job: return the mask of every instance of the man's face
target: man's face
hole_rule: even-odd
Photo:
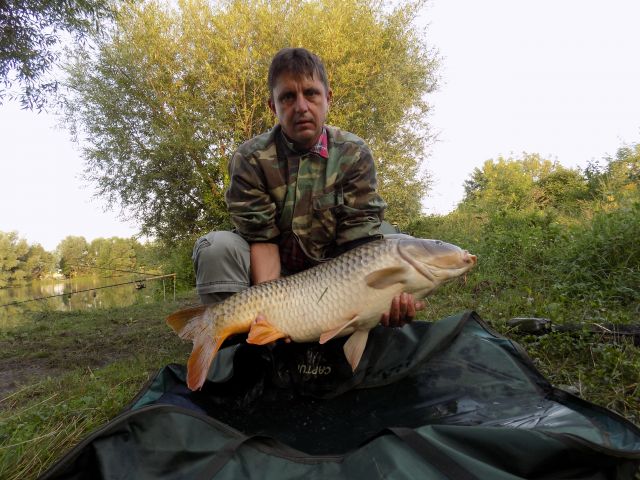
[[[332,95],[331,89],[327,92],[321,80],[314,75],[313,78],[305,76],[298,78],[287,72],[283,72],[276,79],[269,106],[277,117],[284,133],[299,149],[310,149],[316,142],[322,132]]]

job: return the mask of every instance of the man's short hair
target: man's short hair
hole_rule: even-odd
[[[283,48],[274,56],[271,62],[268,74],[268,79],[269,95],[272,96],[277,78],[283,73],[289,73],[298,78],[305,76],[311,78],[315,75],[323,84],[327,94],[329,91],[329,83],[325,68],[320,58],[316,55],[303,48]]]

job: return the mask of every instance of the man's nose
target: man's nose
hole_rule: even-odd
[[[307,100],[303,94],[300,94],[296,96],[295,108],[297,112],[304,112],[308,110],[308,104]]]

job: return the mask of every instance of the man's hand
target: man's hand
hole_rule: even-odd
[[[382,325],[389,327],[401,327],[413,320],[417,311],[422,310],[427,306],[424,301],[415,301],[413,294],[402,293],[393,298],[389,312],[382,315],[381,320]]]

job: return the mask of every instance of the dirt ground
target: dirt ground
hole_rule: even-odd
[[[45,361],[38,361],[38,359],[25,359],[17,360],[10,359],[6,360],[0,360],[0,402],[22,387],[29,385],[39,380],[62,373],[64,369],[51,366]]]

